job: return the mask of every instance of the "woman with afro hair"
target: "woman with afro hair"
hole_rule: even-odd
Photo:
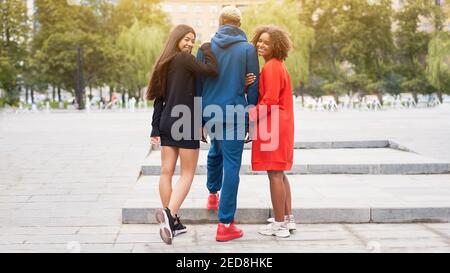
[[[282,237],[289,237],[291,232],[296,229],[291,207],[291,192],[288,178],[284,172],[291,170],[293,163],[294,137],[294,118],[292,89],[290,77],[284,63],[292,46],[288,33],[276,26],[263,26],[256,29],[252,42],[256,48],[259,56],[263,58],[265,63],[260,74],[259,89],[259,98],[257,106],[249,111],[249,117],[254,129],[252,152],[252,170],[257,171],[267,171],[270,185],[271,198],[274,218],[269,220],[270,224],[262,228],[259,233],[264,235]]]

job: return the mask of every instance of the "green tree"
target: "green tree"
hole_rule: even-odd
[[[18,101],[20,90],[19,86],[20,82],[20,74],[22,73],[24,60],[26,59],[27,55],[26,47],[28,39],[28,33],[29,27],[28,23],[27,10],[24,1],[20,0],[0,0],[0,88],[5,91],[7,103],[14,104]]]
[[[41,75],[40,79],[46,81],[47,84],[72,92],[76,86],[77,54],[77,48],[82,47],[84,83],[89,90],[107,85],[113,89],[119,87],[125,87],[129,90],[137,90],[137,84],[142,85],[142,75],[129,74],[125,76],[124,72],[135,73],[137,69],[128,69],[132,67],[136,68],[136,58],[142,58],[143,66],[147,66],[153,59],[147,60],[146,55],[136,56],[119,45],[119,36],[132,27],[133,22],[138,21],[141,27],[161,28],[165,34],[168,30],[167,17],[162,11],[158,1],[152,0],[121,0],[117,5],[113,5],[107,0],[90,0],[78,1],[76,5],[69,5],[66,0],[41,0],[36,3],[37,11],[36,16],[39,27],[33,40],[32,55],[36,58],[34,69]],[[147,45],[146,49],[159,49],[162,43],[157,36],[155,41],[150,41],[149,37],[145,37]],[[143,36],[150,34],[142,32]],[[139,81],[134,80],[138,77]]]
[[[29,73],[40,78],[42,84],[55,85],[67,91],[72,91],[75,87],[75,77],[77,53],[77,47],[83,39],[83,32],[80,28],[78,16],[81,9],[81,6],[70,5],[64,0],[41,0],[36,2],[36,9],[35,18],[39,26],[33,37],[31,52],[34,59],[30,67],[36,71]],[[30,80],[30,89],[36,88],[36,82]]]
[[[392,23],[391,19],[392,11],[390,0],[380,0],[373,3],[363,0],[348,0],[344,1],[340,1],[338,8],[340,10],[335,18],[335,26],[337,30],[337,42],[339,46],[339,61],[347,61],[355,66],[355,70],[359,73],[364,73],[373,80],[377,80],[381,79],[383,73],[382,68],[382,63],[388,63],[394,48],[391,30]]]
[[[430,8],[429,1],[423,0],[418,1],[416,0],[405,0],[402,9],[396,13],[394,17],[396,25],[395,38],[397,48],[398,59],[401,63],[405,63],[409,66],[414,67],[414,63],[418,60],[424,60],[428,50],[428,44],[430,40],[430,34],[419,30],[419,26],[421,17],[430,15]],[[416,75],[413,74],[411,75],[405,75],[411,78]]]
[[[122,49],[125,54],[126,60],[126,67],[121,71],[120,75],[121,85],[123,89],[128,91],[130,95],[141,99],[141,90],[148,82],[149,78],[149,74],[161,50],[167,35],[164,29],[158,26],[152,27],[142,26],[139,21],[135,21],[135,22],[130,29],[124,31],[119,35],[117,43],[120,49]]]
[[[260,25],[277,25],[290,32],[290,36],[293,43],[293,50],[289,53],[289,57],[286,61],[286,65],[291,77],[292,83],[294,87],[298,86],[302,83],[307,82],[309,77],[309,63],[310,52],[314,44],[314,35],[312,29],[301,23],[299,19],[300,7],[296,1],[285,1],[274,3],[271,0],[256,4],[246,10],[243,15],[243,21],[242,28],[248,35],[253,35],[255,28]]]
[[[9,103],[13,102],[14,99],[16,99],[17,94],[15,94],[16,89],[17,85],[17,81],[18,73],[16,68],[13,64],[12,66],[10,59],[7,57],[2,56],[1,58],[0,56],[0,89],[4,90],[6,94],[5,97],[6,97],[6,101]]]
[[[143,26],[153,26],[157,25],[164,28],[167,32],[169,29],[169,19],[167,15],[161,8],[159,0],[120,0],[116,7],[115,5],[112,21],[112,26],[117,26],[114,31],[118,34],[124,29],[129,29],[133,25],[136,20]]]
[[[358,0],[338,0],[334,1],[302,0],[302,10],[300,14],[301,21],[306,25],[314,29],[315,45],[311,52],[311,73],[316,77],[325,79],[326,88],[329,92],[333,86],[342,87],[342,83],[350,89],[355,89],[353,85],[349,86],[348,83],[354,80],[348,79],[353,73],[362,74],[372,82],[379,82],[383,77],[386,64],[390,62],[394,47],[391,30],[392,20],[392,14],[391,1],[387,0],[374,1]],[[339,88],[339,92],[335,90],[338,94],[343,91]]]
[[[434,87],[438,90],[439,99],[442,101],[442,92],[450,93],[449,79],[450,77],[450,33],[441,31],[443,32],[437,32],[434,38],[430,42],[428,55],[427,62],[427,68],[426,73],[430,83]]]
[[[426,58],[431,37],[430,33],[422,31],[418,28],[422,22],[422,18],[429,17],[432,9],[434,5],[434,1],[424,0],[407,0],[403,2],[403,8],[394,14],[394,20],[396,28],[394,32],[396,48],[395,59],[396,62],[392,69],[404,77],[404,82],[400,83],[401,90],[413,93],[417,102],[417,93],[423,93],[430,89],[425,76]]]
[[[148,75],[156,58],[144,59],[140,59],[141,64],[137,64],[136,52],[132,52],[120,36],[129,35],[134,35],[129,33],[135,23],[138,22],[138,29],[144,29],[146,28],[154,30],[156,36],[154,41],[149,37],[135,37],[133,41],[141,48],[136,51],[146,48],[151,51],[146,55],[153,55],[155,51],[160,50],[164,42],[161,38],[158,29],[167,34],[170,26],[168,16],[162,10],[158,0],[120,0],[118,5],[114,6],[111,15],[105,26],[105,31],[112,40],[113,49],[109,50],[112,65],[106,74],[109,76],[108,85],[113,88],[122,93],[122,99],[124,99],[125,92],[130,92],[132,96],[140,97],[137,90],[143,87],[147,84],[148,78],[142,81],[144,73]],[[125,73],[134,73],[139,70],[139,75]],[[144,45],[141,43],[144,39],[148,44]],[[142,30],[143,35],[149,34]],[[145,58],[141,53],[140,57]],[[149,67],[147,71],[143,71]]]
[[[315,40],[314,46],[311,50],[309,66],[310,72],[316,78],[322,78],[330,82],[337,80],[339,73],[339,62],[337,61],[339,45],[337,43],[337,33],[333,21],[335,15],[337,10],[334,1],[302,0],[301,3],[301,11],[299,17],[302,23],[311,29],[313,29]]]

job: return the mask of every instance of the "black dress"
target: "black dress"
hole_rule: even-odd
[[[210,48],[210,44],[206,44],[201,47],[205,55],[205,60],[206,64],[198,61],[192,54],[183,52],[178,53],[169,64],[165,97],[156,99],[154,103],[154,107],[151,136],[155,137],[159,136],[161,140],[161,146],[168,146],[189,149],[198,149],[200,146],[198,134],[201,127],[201,109],[194,110],[195,84],[196,74],[216,77],[218,74],[217,62]],[[179,126],[180,122],[183,117],[171,117],[172,109],[176,106],[182,106],[182,108],[189,109],[190,113],[190,120],[191,124],[190,129],[183,126]],[[173,136],[171,132],[175,122],[177,122],[175,131],[180,132],[183,136],[179,135]],[[195,117],[194,113],[200,114]],[[199,121],[195,122],[196,118]]]

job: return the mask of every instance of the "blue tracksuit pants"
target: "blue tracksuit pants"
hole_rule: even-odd
[[[207,189],[212,193],[220,191],[220,199],[218,215],[219,222],[222,223],[227,224],[233,221],[235,216],[238,190],[240,180],[239,176],[242,159],[242,155],[244,146],[244,138],[241,134],[242,130],[238,130],[238,125],[229,125],[224,125],[225,136],[224,140],[216,139],[211,139],[211,146],[208,154],[207,167]],[[230,134],[234,135],[233,139],[229,138]],[[237,137],[238,133],[242,136]]]

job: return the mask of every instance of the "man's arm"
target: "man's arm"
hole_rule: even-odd
[[[202,96],[203,90],[203,75],[199,74],[201,73],[196,73],[196,84],[195,96],[200,97]],[[201,62],[204,62],[205,60],[204,54],[201,48],[199,48],[197,54],[197,60]]]
[[[258,91],[259,81],[259,62],[256,50],[254,46],[249,46],[246,51],[246,59],[247,57],[246,63],[247,65],[246,70],[246,74],[251,73],[253,73],[256,77],[256,78],[255,82],[248,87],[247,96],[247,100],[249,105],[256,105],[258,101],[258,97],[259,93]]]
[[[214,55],[211,50],[211,43],[206,43],[201,46],[201,49],[204,57],[204,61],[196,59],[192,54],[188,53],[182,53],[184,65],[186,69],[192,73],[200,74],[204,76],[214,77],[218,77],[218,68],[217,61]]]
[[[202,97],[203,91],[203,86],[204,76],[199,73],[196,73],[195,90],[195,96],[198,97]],[[201,62],[205,62],[205,57],[203,52],[201,48],[199,48],[197,54],[197,60]],[[201,116],[202,128],[204,127],[205,123],[204,119],[203,118],[203,108],[201,111]],[[204,132],[203,129],[202,130],[202,142],[205,138],[205,137],[203,133]]]

